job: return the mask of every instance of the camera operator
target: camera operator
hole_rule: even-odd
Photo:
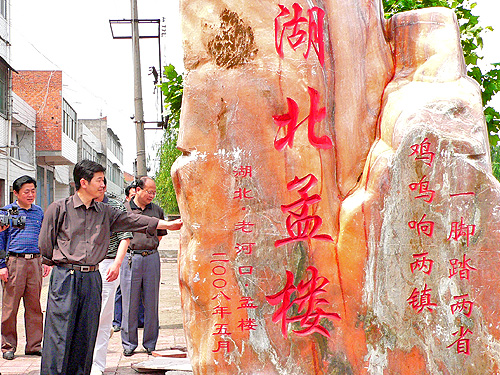
[[[5,207],[1,215],[10,217],[11,225],[4,231],[0,233],[0,276],[3,286],[2,317],[1,322],[1,347],[4,359],[12,360],[17,347],[17,312],[22,297],[25,309],[26,335],[25,355],[41,355],[43,330],[43,319],[40,301],[42,278],[48,275],[51,267],[42,264],[38,244],[38,239],[43,217],[43,210],[34,203],[36,196],[36,181],[28,176],[22,176],[15,180],[13,184],[14,194],[17,198],[16,202]]]

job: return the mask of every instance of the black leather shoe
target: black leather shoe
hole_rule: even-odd
[[[42,352],[40,351],[29,351],[24,353],[27,355],[40,356],[42,356]]]
[[[134,354],[134,350],[128,349],[124,349],[123,354],[123,355],[128,357],[133,355]]]
[[[152,355],[152,353],[153,349],[150,349],[146,348],[146,351],[148,355]]]
[[[113,325],[113,331],[115,332],[119,332],[121,329],[121,327],[117,325]]]
[[[3,352],[3,359],[8,360],[13,360],[14,358],[14,352],[12,351],[5,351],[7,352]]]

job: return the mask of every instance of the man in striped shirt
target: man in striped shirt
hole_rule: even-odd
[[[17,315],[21,297],[23,300],[25,309],[26,335],[25,355],[41,355],[43,330],[43,319],[40,301],[42,278],[48,275],[51,268],[44,264],[42,269],[40,253],[38,247],[38,240],[43,217],[43,210],[34,203],[36,196],[36,181],[28,176],[22,176],[15,180],[13,184],[14,195],[18,198],[15,203],[6,206],[5,209],[17,208],[20,216],[24,216],[26,220],[25,228],[21,229],[11,226],[6,230],[0,233],[0,276],[3,286],[2,312],[1,329],[3,358],[9,360],[14,359],[14,354],[17,348]]]
[[[107,350],[111,333],[114,308],[115,293],[119,284],[119,270],[127,251],[130,241],[133,236],[131,232],[116,232],[111,235],[108,250],[106,257],[99,265],[99,269],[102,279],[102,301],[99,325],[94,351],[91,375],[102,375],[106,367],[106,360]],[[105,195],[107,182],[104,177],[104,184],[103,195],[95,200],[107,204],[122,211],[126,211],[124,204],[118,200],[109,197]]]

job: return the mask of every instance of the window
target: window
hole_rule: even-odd
[[[4,19],[5,18],[6,20],[7,16],[7,0],[0,0],[0,12]]]
[[[77,137],[76,130],[77,118],[76,113],[70,105],[63,99],[63,132],[74,141],[76,142],[76,135]]]
[[[122,176],[121,177],[121,172],[118,165],[114,163],[112,164],[108,159],[107,164],[107,168],[106,175],[107,179],[111,181],[117,185],[121,186]]]
[[[86,159],[91,160],[95,162],[99,162],[98,158],[97,151],[92,148],[87,142],[83,141],[82,142],[82,159]]]
[[[0,111],[3,115],[7,116],[8,105],[8,87],[9,71],[6,65],[0,64]]]

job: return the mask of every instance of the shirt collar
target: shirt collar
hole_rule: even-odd
[[[131,209],[137,209],[142,211],[144,211],[150,207],[151,207],[151,203],[150,203],[146,205],[144,210],[140,207],[135,204],[134,199],[132,199],[129,201]]]
[[[76,192],[73,196],[73,200],[74,208],[77,208],[81,206],[86,207],[82,201],[81,200],[77,193]],[[89,207],[89,208],[93,208],[97,211],[100,211],[99,205],[92,199],[91,203]]]
[[[22,206],[19,206],[17,199],[12,205],[12,206],[16,206],[19,210],[31,210],[33,208],[33,204],[31,204],[30,208],[26,209],[21,207]]]

